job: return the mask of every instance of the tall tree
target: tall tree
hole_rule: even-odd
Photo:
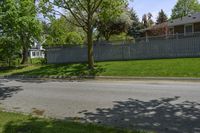
[[[99,8],[103,0],[55,0],[53,1],[49,0],[45,0],[43,4],[49,9],[59,13],[64,17],[67,16],[57,10],[54,10],[55,9],[54,7],[60,8],[64,10],[72,15],[75,21],[75,23],[70,20],[67,17],[66,20],[68,21],[79,27],[81,27],[87,34],[88,52],[88,65],[89,69],[93,69],[94,67],[94,63],[93,44],[93,33],[95,21],[95,15]]]
[[[18,33],[20,36],[20,42],[22,46],[22,60],[21,64],[24,64],[28,62],[28,50],[34,42],[35,39],[39,40],[41,29],[41,25],[39,21],[36,17],[37,15],[37,11],[35,7],[35,3],[32,2],[32,0],[22,0],[24,1],[19,1],[15,3],[19,5],[18,6],[19,14],[18,23],[20,27],[19,31],[18,29]]]
[[[150,13],[146,14],[144,14],[142,18],[143,25],[146,29],[147,28],[153,25],[154,23],[152,19],[153,15]]]
[[[15,21],[18,17],[17,10],[16,6],[13,6],[14,2],[15,1],[8,0],[7,2],[5,1],[0,1],[0,58],[5,61],[9,62],[11,61],[13,56],[16,51],[18,43],[18,36],[16,32],[13,32],[14,27],[16,30],[17,26],[17,22]]]
[[[37,14],[34,2],[32,1],[34,0],[25,0],[21,1],[17,0],[5,0],[7,1],[3,1],[0,3],[1,11],[2,11],[0,14],[2,14],[1,17],[1,22],[0,22],[3,28],[2,27],[2,31],[4,38],[5,41],[6,39],[7,38],[11,38],[15,40],[16,41],[13,41],[15,45],[19,45],[20,48],[21,46],[22,54],[22,59],[21,63],[23,64],[27,63],[28,59],[28,48],[30,48],[33,43],[35,39],[39,39],[40,34],[41,30],[41,26],[39,21],[37,20],[36,15]]]
[[[200,12],[200,4],[198,0],[178,0],[176,4],[172,10],[172,13],[171,18],[174,19],[183,17],[196,12]]]
[[[139,18],[135,11],[133,10],[135,9],[132,9],[129,11],[131,15],[132,24],[128,31],[128,35],[136,37],[138,37],[140,32],[139,32],[142,28],[142,26],[139,20]]]
[[[88,65],[89,69],[94,69],[94,61],[93,42],[93,32],[95,27],[95,23],[98,16],[99,11],[101,10],[100,8],[104,0],[53,0],[55,1],[49,0],[42,0],[45,2],[41,5],[43,5],[43,7],[49,7],[44,9],[48,11],[50,9],[54,9],[54,13],[56,13],[56,12],[65,17],[67,12],[67,14],[71,14],[73,17],[75,21],[73,22],[67,18],[66,18],[68,22],[70,22],[79,27],[80,27],[86,32],[87,36],[88,54]],[[55,7],[64,10],[65,14],[64,14],[58,10],[55,10]],[[112,2],[119,1],[117,0],[116,0]]]
[[[156,20],[157,24],[161,24],[162,23],[167,22],[168,18],[166,14],[162,9],[158,14],[157,21]]]

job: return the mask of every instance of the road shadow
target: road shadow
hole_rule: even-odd
[[[178,104],[174,104],[180,97],[175,97],[173,98],[166,98],[156,99],[148,101],[142,101],[135,99],[131,99],[131,98],[126,101],[119,101],[113,102],[116,104],[111,108],[100,108],[96,109],[96,113],[86,111],[78,112],[85,115],[83,121],[87,121],[101,124],[110,125],[117,127],[121,127],[125,128],[142,130],[154,131],[160,133],[200,133],[200,104],[195,102],[186,101]]]
[[[1,80],[0,85],[0,100],[4,100],[13,96],[13,95],[19,93],[17,92],[24,90],[20,87],[22,86],[7,86],[9,87],[5,86],[4,87],[4,83],[3,85]]]

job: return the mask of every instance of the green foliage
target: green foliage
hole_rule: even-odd
[[[127,3],[127,0],[103,0],[101,5],[100,7],[100,11],[98,13],[98,18],[101,22],[101,20],[105,22],[108,22],[112,20],[116,20],[125,10],[125,7]]]
[[[55,46],[72,45],[76,45],[81,44],[83,43],[83,39],[84,35],[83,31],[79,28],[71,24],[66,21],[66,18],[62,17],[58,19],[53,19],[51,23],[48,25],[46,24],[45,23],[43,27],[46,29],[46,36],[47,34],[46,41],[46,45],[44,46]]]
[[[119,34],[123,32],[126,32],[132,23],[132,20],[130,19],[130,15],[126,6],[127,6],[127,0],[105,0],[102,2],[101,9],[98,14],[97,24],[96,26],[99,33],[97,40],[102,36],[107,40],[109,40],[110,36],[115,34]]]
[[[139,18],[136,13],[132,8],[130,11],[129,11],[131,15],[130,14],[131,19],[133,22],[128,31],[128,35],[134,37],[135,38],[140,36],[140,31],[143,27],[142,28],[142,24],[139,20]]]
[[[196,12],[200,12],[200,4],[198,0],[178,0],[176,4],[172,10],[172,13],[171,18],[174,19],[183,17]]]
[[[109,12],[112,12],[114,14],[118,14],[118,10],[116,11],[114,11],[115,6],[113,6],[110,8],[106,7],[111,5],[112,4],[121,5],[121,2],[123,2],[126,0],[53,0],[55,1],[47,0],[40,0],[42,1],[41,3],[42,7],[46,7],[45,11],[47,15],[50,13],[54,12],[55,13],[53,14],[58,13],[63,16],[67,16],[70,14],[73,18],[73,22],[72,20],[65,17],[67,20],[68,21],[79,27],[81,27],[87,36],[87,40],[88,56],[88,65],[90,69],[93,69],[94,68],[93,39],[93,33],[98,19],[101,20],[101,18],[106,19],[106,20],[111,17],[107,13],[112,14]],[[54,9],[57,9],[55,7],[59,8],[63,10],[65,14],[64,14]],[[100,15],[99,15],[102,11],[102,9],[104,13],[103,13]],[[106,10],[103,10],[104,6],[105,6]],[[66,12],[67,13],[69,14],[66,15]]]
[[[19,48],[24,51],[23,58],[27,58],[28,54],[28,49],[33,43],[35,39],[39,40],[40,39],[41,27],[40,23],[37,19],[36,16],[37,14],[35,6],[33,0],[24,0],[20,1],[16,0],[8,0],[4,1],[0,1],[0,27],[1,41],[2,49],[4,49],[4,51],[12,51],[7,53],[3,52],[10,57],[10,55],[14,55],[14,51],[20,50],[15,48]]]
[[[157,24],[161,24],[162,23],[167,22],[168,18],[166,14],[162,9],[158,14],[157,23]]]
[[[5,66],[6,64],[10,66],[10,64],[11,66],[13,62],[19,53],[18,50],[20,49],[16,46],[18,45],[15,45],[15,41],[14,39],[9,37],[1,36],[0,39],[0,61],[4,61],[5,62]]]
[[[3,61],[8,63],[9,64],[11,63],[17,50],[18,46],[18,42],[19,37],[17,36],[16,32],[13,32],[12,29],[16,29],[18,28],[16,24],[18,23],[14,20],[18,18],[17,9],[16,5],[15,7],[14,5],[13,7],[14,1],[10,0],[7,1],[1,1],[0,4],[0,40],[0,59]]]
[[[68,31],[69,33],[69,27],[65,19],[66,18],[61,17],[60,19],[56,19],[52,20],[51,24],[49,24],[47,35],[48,35],[47,37],[47,41],[46,43],[50,45],[64,45],[65,43],[65,38]]]
[[[47,0],[41,0],[40,2],[40,6],[44,15],[48,17],[51,16],[59,15],[65,18],[67,21],[68,22],[76,26],[81,28],[86,32],[91,29],[86,28],[89,27],[95,28],[91,26],[94,26],[96,17],[96,13],[98,13],[100,9],[99,8],[102,3],[105,0],[88,0],[90,1],[82,0],[53,0],[55,1]],[[57,8],[59,8],[63,10],[63,12],[58,11]],[[88,20],[89,22],[91,24],[88,24]],[[49,17],[51,18],[53,17]]]
[[[46,76],[46,75],[50,76],[81,76],[85,75],[85,76],[89,75],[110,76],[122,76],[151,77],[200,77],[200,68],[199,70],[200,62],[200,58],[181,58],[179,59],[164,59],[146,60],[124,61],[104,62],[100,62],[96,64],[97,67],[92,71],[88,70],[86,64],[61,64],[37,66],[30,66],[19,69],[12,69],[5,71],[0,71],[0,75],[33,75],[33,76],[37,75]]]
[[[0,111],[0,132],[3,133],[144,133],[144,132],[128,130],[118,129],[113,128],[109,127],[92,124],[82,124],[80,123],[67,121],[61,120],[45,119],[22,115],[21,114],[4,112]]]
[[[67,33],[65,41],[65,44],[72,45],[78,45],[83,44],[83,40],[80,35],[76,32],[71,32]]]
[[[35,65],[39,65],[46,64],[46,59],[44,58],[32,58],[34,59],[29,59],[29,63]]]
[[[110,37],[110,41],[120,41],[128,39],[127,38],[127,37],[126,33],[122,33],[117,35],[113,35]]]
[[[111,36],[109,40],[109,41],[113,43],[113,45],[130,44],[134,44],[135,42],[135,40],[133,36],[126,35],[128,34],[126,33],[123,32],[123,33],[116,35],[111,35]]]

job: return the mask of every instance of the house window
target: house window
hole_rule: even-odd
[[[32,56],[35,57],[36,53],[35,55],[35,52],[32,52]]]
[[[193,33],[193,24],[188,24],[190,25],[185,25],[185,33],[184,31],[185,35],[187,35]]]

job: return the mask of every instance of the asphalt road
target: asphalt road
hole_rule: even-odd
[[[142,129],[166,133],[200,133],[200,82],[150,81],[113,81],[109,80],[105,81],[58,81],[26,80],[14,80],[0,79],[0,107],[1,107],[7,110],[29,113],[62,119],[74,119],[82,121],[92,122],[126,128]]]

